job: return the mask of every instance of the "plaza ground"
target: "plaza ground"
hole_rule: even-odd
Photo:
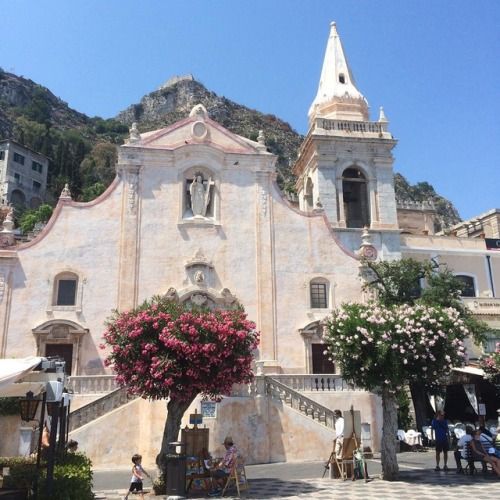
[[[433,499],[448,500],[470,498],[477,500],[488,500],[500,496],[500,480],[490,472],[485,476],[480,472],[473,476],[456,474],[455,463],[451,453],[449,462],[450,470],[446,472],[435,472],[434,452],[430,450],[425,452],[402,453],[397,456],[401,471],[399,481],[389,482],[380,480],[381,466],[379,456],[367,461],[370,481],[358,480],[354,482],[328,479],[328,472],[322,480],[326,460],[314,462],[290,463],[281,463],[245,466],[250,486],[249,492],[241,494],[243,498],[268,500],[279,499],[315,499],[319,500],[350,499],[356,500],[377,499]],[[94,470],[94,490],[96,494],[96,500],[115,500],[123,498],[130,480],[130,470],[126,469]],[[151,493],[144,498],[148,499],[165,498],[164,496],[155,496]],[[151,491],[151,482],[146,478],[145,489]],[[149,471],[154,477],[155,471]],[[225,498],[233,498],[229,495]]]

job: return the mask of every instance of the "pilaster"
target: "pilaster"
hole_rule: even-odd
[[[256,256],[258,326],[261,332],[260,353],[260,359],[266,362],[266,367],[274,367],[278,369],[277,363],[278,355],[276,310],[275,267],[273,211],[272,198],[270,193],[272,173],[267,171],[257,171],[256,176]],[[276,371],[272,368],[269,372]]]
[[[136,306],[138,299],[138,289],[140,245],[140,226],[141,208],[139,192],[140,188],[140,176],[141,166],[133,154],[127,157],[127,163],[118,165],[118,171],[124,185],[122,203],[121,222],[119,276],[117,305],[119,311],[127,310]]]

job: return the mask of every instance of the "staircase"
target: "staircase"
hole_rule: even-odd
[[[69,432],[73,431],[105,414],[122,406],[132,400],[137,398],[137,396],[131,396],[127,394],[126,388],[119,388],[80,408],[70,413],[69,420]]]
[[[329,428],[334,429],[335,419],[333,411],[303,394],[303,391],[323,393],[359,390],[355,386],[349,384],[339,375],[331,375],[286,375],[260,376],[249,386],[235,386],[232,396],[241,396],[252,397],[262,392],[274,399],[282,402],[306,416]],[[116,388],[114,377],[102,376],[92,377],[71,377],[70,382],[70,388],[74,388],[76,393],[103,393],[104,395],[92,402],[81,407],[70,413],[69,428],[70,432],[75,430],[105,414],[122,406],[137,397],[128,395],[125,388]]]
[[[299,391],[327,392],[357,390],[354,386],[345,382],[339,375],[275,375],[264,377],[266,394],[272,398],[283,402],[292,408],[297,410],[306,416],[331,429],[335,429],[335,419],[334,412],[330,409],[311,399],[304,395]]]

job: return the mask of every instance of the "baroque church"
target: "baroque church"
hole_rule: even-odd
[[[73,202],[69,189],[63,191],[50,222],[32,241],[15,246],[9,217],[1,234],[0,267],[0,357],[61,356],[66,360],[69,387],[74,391],[72,435],[97,466],[127,464],[131,453],[140,452],[150,464],[158,451],[166,413],[165,402],[150,402],[141,399],[123,400],[99,414],[93,404],[119,391],[103,361],[106,353],[99,349],[106,319],[114,309],[127,310],[156,294],[166,294],[176,300],[211,307],[229,307],[238,300],[262,333],[256,366],[257,376],[252,387],[239,387],[219,404],[196,400],[190,410],[204,413],[204,423],[211,431],[210,444],[215,450],[226,434],[235,436],[249,463],[328,458],[334,434],[329,413],[334,409],[360,409],[364,444],[377,451],[381,435],[381,404],[378,397],[346,383],[338,369],[323,353],[321,320],[343,302],[365,301],[361,258],[389,260],[407,257],[444,262],[467,283],[465,301],[475,313],[494,327],[500,327],[500,301],[494,294],[500,287],[500,254],[486,247],[484,236],[435,235],[428,206],[397,206],[393,177],[394,149],[396,142],[382,108],[376,121],[370,121],[368,102],[356,85],[334,23],[332,22],[317,93],[309,110],[309,129],[294,165],[298,203],[291,203],[276,186],[275,156],[269,153],[262,132],[255,141],[235,135],[210,118],[202,105],[195,106],[187,118],[163,129],[141,134],[133,124],[128,141],[120,147],[116,178],[102,196],[88,203]],[[470,355],[478,357],[481,347],[470,345]]]

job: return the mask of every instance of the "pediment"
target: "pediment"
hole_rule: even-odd
[[[189,117],[165,128],[137,135],[124,146],[130,146],[144,148],[173,150],[178,148],[201,144],[216,148],[228,153],[251,154],[262,153],[266,154],[265,148],[259,142],[255,142],[232,133],[208,117],[203,107],[198,105],[203,111],[192,112]],[[193,111],[197,110],[196,106]]]

